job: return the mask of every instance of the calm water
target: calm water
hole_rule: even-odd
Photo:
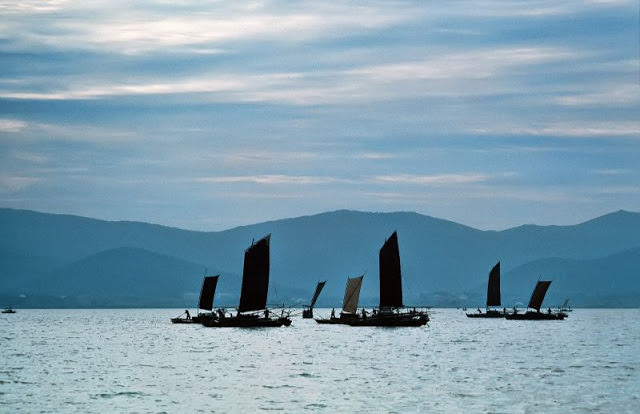
[[[458,310],[432,310],[430,326],[418,328],[359,328],[319,325],[313,321],[295,318],[291,327],[274,329],[214,329],[188,325],[171,325],[169,318],[181,314],[181,310],[19,310],[17,314],[0,316],[0,413],[105,413],[187,413],[279,411],[290,412],[398,412],[506,412],[542,413],[557,412],[640,412],[640,310],[575,310],[566,321],[471,320]],[[328,311],[316,310],[316,315],[328,315]]]

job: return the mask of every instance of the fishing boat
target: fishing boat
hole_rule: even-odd
[[[269,282],[270,254],[270,234],[256,242],[252,242],[251,246],[245,250],[242,283],[240,301],[236,314],[227,315],[224,311],[216,318],[203,319],[202,324],[207,327],[275,327],[288,326],[292,323],[288,314],[282,309],[279,315],[272,316],[273,312],[267,308],[267,297]]]
[[[360,276],[348,278],[344,294],[342,310],[338,316],[335,315],[335,311],[332,309],[330,318],[319,318],[315,319],[318,324],[349,324],[349,321],[358,319],[357,310],[362,282],[364,275],[360,275]]]
[[[572,312],[573,310],[569,304],[569,298],[565,299],[563,303],[558,309],[559,312],[563,312],[564,313],[568,312]]]
[[[552,281],[538,281],[535,287],[529,302],[527,311],[524,313],[518,313],[515,307],[513,313],[508,313],[504,318],[511,320],[563,320],[568,314],[561,312],[552,312],[550,307],[547,312],[540,312],[541,306],[547,291]],[[528,309],[533,309],[536,311],[531,311]]]
[[[466,313],[466,316],[472,318],[503,318],[506,313],[506,309],[497,310],[495,309],[491,309],[491,307],[501,307],[500,274],[500,262],[498,261],[497,263],[492,269],[489,274],[487,293],[486,308],[485,312],[481,312],[480,308],[477,309],[477,313]]]
[[[171,322],[181,324],[202,323],[204,319],[214,318],[217,316],[212,312],[213,308],[213,301],[218,280],[219,275],[207,276],[204,277],[198,304],[198,315],[191,317],[187,309],[181,316],[171,319]],[[210,311],[207,313],[200,313],[200,309]]]
[[[15,314],[16,312],[17,311],[10,306],[9,307],[1,311],[1,313],[6,314]]]
[[[321,281],[323,282],[318,282],[313,296],[310,305],[304,309],[303,310],[302,317],[308,319],[313,318],[313,309],[317,300],[319,295],[324,287],[326,283],[326,281]]]
[[[418,310],[414,307],[410,310],[405,308],[403,302],[401,268],[398,244],[397,234],[395,230],[390,237],[386,240],[379,252],[380,303],[378,307],[369,312],[362,308],[361,313],[357,313],[357,304],[363,275],[359,277],[359,281],[352,282],[358,286],[350,293],[348,284],[342,311],[339,318],[334,316],[327,322],[316,321],[320,323],[342,323],[352,326],[384,326],[388,327],[419,326],[426,325],[429,319],[426,311]],[[345,304],[349,305],[345,311]]]

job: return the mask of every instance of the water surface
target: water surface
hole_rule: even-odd
[[[18,310],[17,314],[0,316],[0,413],[102,413],[106,412],[165,413],[255,412],[260,411],[309,412],[449,413],[453,412],[538,413],[595,412],[640,413],[640,310],[575,310],[565,321],[518,321],[469,319],[459,310],[433,309],[429,326],[416,328],[362,328],[319,324],[295,317],[290,328],[254,329],[218,329],[192,325],[171,325],[169,318],[181,314],[181,310],[164,309],[158,310]],[[316,310],[316,315],[328,316],[329,310]]]

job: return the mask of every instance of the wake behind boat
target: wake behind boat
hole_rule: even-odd
[[[361,313],[357,313],[358,300],[363,276],[348,280],[342,311],[339,318],[332,313],[330,319],[315,319],[319,323],[345,324],[351,326],[369,326],[402,327],[426,325],[429,320],[427,312],[415,309],[405,310],[403,302],[401,268],[397,236],[395,230],[385,242],[379,252],[380,303],[378,308],[368,312],[363,308]]]
[[[236,315],[227,315],[223,312],[216,318],[203,319],[202,324],[207,327],[276,327],[287,326],[291,325],[291,320],[282,308],[279,316],[271,317],[272,312],[267,307],[267,297],[269,282],[270,254],[270,236],[269,234],[245,250],[242,284],[240,302]]]
[[[547,312],[540,312],[541,306],[547,291],[552,281],[538,281],[535,287],[529,302],[528,309],[535,309],[535,312],[528,310],[524,313],[518,313],[514,307],[514,313],[509,313],[504,317],[509,320],[563,320],[568,314],[561,312],[552,312],[550,307]]]
[[[470,318],[503,318],[506,313],[506,309],[498,310],[489,308],[493,306],[501,307],[500,274],[500,264],[499,260],[490,272],[489,277],[487,291],[486,311],[484,313],[478,308],[476,313],[466,313],[466,316]]]

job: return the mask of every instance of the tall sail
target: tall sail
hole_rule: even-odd
[[[403,307],[401,271],[399,252],[397,237],[397,232],[394,231],[392,235],[386,241],[379,252],[380,291],[380,308],[388,308]]]
[[[326,281],[322,281],[324,282],[318,282],[316,289],[311,302],[310,307],[312,308],[314,307],[318,297],[324,287],[326,283]]]
[[[363,277],[363,275],[358,277],[352,278],[348,278],[343,303],[343,308],[342,313],[348,313],[355,314],[357,310],[359,298],[359,295]]]
[[[204,278],[203,284],[201,290],[198,308],[212,311],[213,307],[213,302],[214,296],[218,281],[219,275],[214,276],[208,276]]]
[[[500,276],[500,262],[498,262],[492,269],[489,275],[488,287],[487,294],[487,300],[486,307],[495,306],[501,306]]]
[[[545,296],[548,288],[552,281],[538,281],[534,290],[531,297],[528,307],[535,309],[539,311]]]
[[[244,312],[265,309],[266,305],[269,280],[270,254],[269,249],[270,235],[266,236],[253,244],[245,251],[242,285],[239,308],[239,312]]]

